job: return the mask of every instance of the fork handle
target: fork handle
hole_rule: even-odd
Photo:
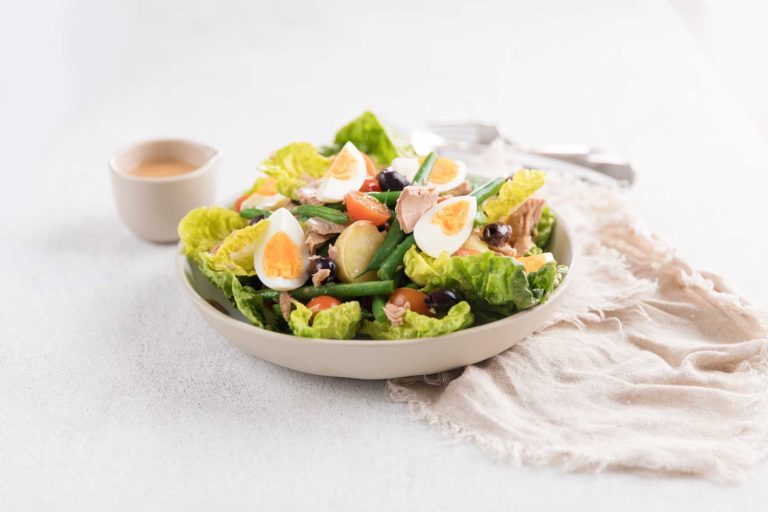
[[[532,147],[528,147],[513,143],[511,145],[518,151],[567,162],[594,170],[617,180],[625,182],[630,185],[634,183],[636,174],[629,162],[621,158],[600,152],[597,148],[586,145],[556,145]]]
[[[596,152],[598,149],[591,146],[579,144],[567,145],[528,146],[526,146],[510,141],[505,141],[517,150],[525,153],[529,153],[554,159],[583,162],[588,156]]]

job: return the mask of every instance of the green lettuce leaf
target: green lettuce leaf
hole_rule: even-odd
[[[513,306],[518,309],[525,309],[537,304],[538,300],[531,291],[523,265],[511,258],[497,255],[491,252],[468,256],[450,256],[445,253],[437,258],[433,258],[421,252],[415,246],[409,249],[404,258],[405,273],[414,282],[430,291],[437,288],[448,288],[457,290],[472,303],[482,301],[492,306]]]
[[[221,289],[227,298],[232,299],[233,295],[232,286],[232,282],[236,279],[230,271],[222,271],[215,269],[210,259],[210,253],[203,253],[198,256],[198,263],[201,273],[207,277],[217,288]]]
[[[531,256],[538,255],[544,253],[544,250],[540,247],[536,245],[533,245],[529,250],[525,252],[523,256]]]
[[[540,303],[545,302],[553,289],[559,284],[558,275],[558,267],[555,262],[551,262],[544,265],[536,271],[528,274],[528,282],[533,294],[539,299]]]
[[[297,142],[288,145],[275,151],[271,157],[261,163],[259,168],[262,172],[276,180],[278,192],[292,199],[297,199],[295,191],[310,181],[320,178],[324,175],[330,164],[331,159],[320,154],[315,146],[309,143]],[[251,189],[258,187],[258,180]]]
[[[556,217],[549,207],[545,206],[543,209],[541,217],[536,227],[536,235],[535,242],[538,247],[545,248],[548,246],[556,221]]]
[[[279,319],[271,307],[266,305],[264,300],[261,296],[257,294],[255,289],[249,286],[241,284],[238,279],[234,278],[231,282],[233,299],[238,309],[250,322],[259,327],[271,330],[277,330]]]
[[[361,151],[373,158],[378,165],[383,166],[390,164],[393,159],[400,156],[415,156],[415,152],[405,139],[387,127],[371,112],[364,112],[363,114],[343,127],[336,133],[334,142],[335,152],[338,152],[345,143],[350,141]]]
[[[439,336],[457,331],[472,325],[474,318],[470,306],[467,302],[462,301],[452,307],[444,318],[434,318],[419,314],[409,310],[405,314],[403,325],[393,326],[387,321],[364,321],[359,332],[370,336],[375,339],[407,339]]]
[[[294,335],[309,338],[338,339],[351,339],[356,333],[362,318],[362,311],[358,301],[349,301],[319,312],[315,316],[311,322],[312,313],[306,306],[297,301],[293,301],[295,308],[290,315],[288,323]]]
[[[254,253],[258,243],[268,227],[269,219],[264,219],[254,225],[248,226],[230,233],[219,245],[215,252],[206,256],[213,269],[220,271],[228,271],[237,276],[250,276],[255,275],[254,260]]]
[[[184,248],[185,255],[197,258],[202,253],[207,252],[223,240],[231,233],[246,226],[248,221],[232,210],[219,207],[201,207],[192,210],[179,222],[178,232]]]
[[[513,178],[505,182],[502,186],[497,197],[486,200],[483,204],[483,209],[487,217],[487,222],[495,222],[504,221],[537,190],[544,185],[546,172],[539,170],[522,169],[514,174]]]

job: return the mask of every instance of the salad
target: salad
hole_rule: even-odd
[[[344,339],[363,337],[386,340],[437,336],[500,319],[545,302],[567,273],[567,267],[558,264],[548,249],[556,218],[543,199],[532,195],[545,183],[545,172],[526,168],[510,176],[477,183],[468,175],[465,163],[434,154],[418,156],[411,146],[369,111],[337,131],[332,145],[321,147],[299,141],[276,150],[259,165],[256,181],[231,207],[203,207],[190,211],[177,227],[185,255],[216,285],[251,323],[261,328],[311,338]]]

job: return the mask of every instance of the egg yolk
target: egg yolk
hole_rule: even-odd
[[[524,265],[525,271],[529,273],[534,272],[538,270],[546,264],[546,257],[542,254],[523,257],[515,258]]]
[[[458,172],[458,166],[455,161],[444,157],[439,157],[436,161],[429,175],[428,182],[441,185],[449,182],[457,176]],[[423,164],[424,158],[419,157],[419,161],[420,165]]]
[[[469,211],[469,203],[466,201],[458,201],[440,208],[433,216],[431,222],[439,226],[443,234],[451,236],[459,233],[466,224],[467,218]]]
[[[271,196],[277,194],[276,180],[272,178],[263,178],[259,180],[255,189],[255,193],[264,196]]]
[[[295,243],[283,232],[279,232],[272,236],[265,246],[263,256],[263,267],[265,272],[268,277],[276,277],[288,279],[294,279],[300,275],[302,268],[302,261],[299,249]]]
[[[355,171],[357,164],[357,162],[353,155],[348,151],[342,151],[334,159],[328,172],[331,177],[340,180],[349,180],[355,175]]]

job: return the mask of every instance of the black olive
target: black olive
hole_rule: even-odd
[[[510,241],[512,234],[512,230],[509,225],[501,223],[491,223],[484,227],[482,236],[484,241],[490,245],[498,247],[505,245]]]
[[[250,219],[249,218],[248,225],[254,225],[256,224],[265,218],[265,216],[263,215],[256,215],[256,216]]]
[[[400,191],[410,184],[406,178],[397,172],[390,168],[384,168],[378,175],[378,182],[382,191]]]
[[[258,277],[255,275],[253,276],[240,276],[239,281],[244,285],[252,287],[256,289],[261,288],[261,283]]]
[[[436,312],[442,312],[446,311],[459,302],[460,298],[454,291],[446,289],[438,289],[426,295],[425,300],[427,307]]]
[[[328,277],[322,281],[322,284],[326,284],[334,282],[336,279],[336,272],[337,268],[336,265],[330,257],[321,256],[310,261],[309,266],[309,272],[310,276],[315,274],[319,270],[326,269],[330,271],[330,273]]]

